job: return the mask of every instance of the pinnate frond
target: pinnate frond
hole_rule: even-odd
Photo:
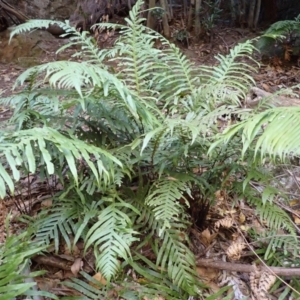
[[[226,130],[224,132],[216,143],[212,145],[211,149],[217,144],[229,142],[232,138],[238,134],[242,135],[243,148],[241,153],[245,154],[248,149],[254,147],[255,155],[259,156],[263,158],[268,156],[274,158],[279,158],[283,160],[291,155],[300,156],[300,138],[298,124],[300,124],[300,108],[296,107],[276,107],[278,108],[269,109],[257,114],[246,120],[230,127]]]
[[[180,221],[183,210],[181,201],[182,201],[189,205],[183,193],[189,194],[189,189],[186,182],[183,182],[175,178],[169,177],[166,178],[161,178],[154,182],[145,201],[145,204],[152,208],[154,215],[155,219],[163,223],[162,233],[165,228],[170,228],[172,222]]]
[[[160,247],[157,254],[157,259],[156,264],[160,266],[163,269],[167,269],[168,275],[177,286],[181,286],[184,290],[188,291],[192,294],[196,293],[195,292],[195,287],[196,283],[195,278],[196,273],[195,270],[195,259],[194,255],[186,245],[186,241],[187,237],[183,230],[185,229],[183,224],[177,224],[173,223],[170,228],[165,230],[161,238],[162,245]]]
[[[219,62],[219,65],[211,68],[203,67],[201,68],[207,72],[207,84],[212,86],[219,85],[224,88],[226,88],[227,92],[231,90],[238,91],[240,95],[244,97],[249,88],[251,84],[255,84],[254,80],[251,75],[251,73],[256,71],[256,67],[258,66],[257,62],[253,59],[251,55],[255,48],[250,39],[249,41],[239,44],[230,50],[230,55],[224,56],[219,54],[216,58]],[[241,77],[241,70],[242,70],[243,74]],[[247,58],[248,61],[244,60]]]
[[[1,163],[0,166],[0,198],[6,196],[6,183],[11,193],[15,192],[13,179],[17,181],[20,179],[20,171],[18,166],[25,164],[29,172],[35,173],[37,169],[37,164],[41,164],[46,165],[48,174],[54,174],[55,168],[53,161],[54,157],[50,156],[52,151],[51,146],[58,150],[57,154],[61,156],[67,163],[76,183],[78,183],[78,176],[76,164],[76,160],[80,160],[84,161],[94,174],[96,180],[99,181],[101,177],[106,183],[111,180],[113,173],[113,165],[116,164],[122,166],[121,162],[108,152],[97,147],[87,144],[80,140],[64,136],[55,130],[47,127],[19,131],[10,135],[1,137],[0,152],[3,158],[4,156],[11,171],[13,180],[9,173]],[[39,156],[39,161],[36,160]]]
[[[36,284],[34,281],[25,280],[25,278],[31,278],[42,274],[44,272],[33,272],[26,276],[22,273],[25,269],[28,273],[29,264],[29,260],[31,256],[39,254],[39,252],[45,250],[45,247],[37,243],[33,243],[28,237],[27,231],[17,236],[7,234],[5,243],[0,245],[0,291],[1,299],[6,300],[10,300],[21,295],[30,295],[39,297],[43,295],[54,299],[58,299],[57,297],[46,292],[42,292],[32,289]]]
[[[131,256],[130,246],[134,240],[138,239],[134,236],[138,233],[132,229],[132,222],[128,215],[121,210],[122,207],[128,207],[136,211],[138,211],[130,205],[123,203],[113,203],[101,211],[98,217],[99,221],[94,224],[87,234],[86,239],[86,244],[85,249],[92,245],[97,249],[96,254],[96,265],[106,279],[109,280],[117,273],[120,267],[119,258],[126,260]]]

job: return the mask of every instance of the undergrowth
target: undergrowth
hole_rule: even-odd
[[[253,139],[260,129],[247,135],[245,122],[265,115],[241,108],[240,103],[254,81],[251,76],[257,65],[250,55],[255,49],[250,41],[238,45],[226,56],[218,56],[219,65],[211,68],[195,68],[177,47],[155,32],[145,27],[140,12],[142,1],[137,2],[126,21],[128,26],[112,24],[99,24],[95,26],[120,29],[120,36],[112,49],[99,49],[88,32],[78,32],[66,22],[32,20],[16,27],[11,36],[57,22],[71,41],[58,52],[74,45],[82,49],[74,54],[74,58],[81,57],[82,61],[55,61],[30,68],[17,78],[15,86],[26,85],[22,92],[1,100],[2,104],[14,106],[14,113],[10,121],[10,127],[0,132],[0,197],[4,198],[9,193],[13,196],[18,181],[29,174],[35,174],[44,179],[55,178],[64,188],[53,196],[51,207],[45,208],[35,217],[22,216],[28,227],[20,253],[23,260],[16,260],[14,267],[25,263],[26,259],[53,243],[56,253],[63,242],[70,250],[79,241],[84,241],[85,252],[92,248],[96,259],[95,267],[107,281],[118,284],[117,294],[124,299],[143,299],[160,296],[166,299],[186,299],[190,296],[202,297],[205,287],[197,275],[194,256],[189,247],[188,229],[194,224],[189,212],[199,213],[204,202],[214,206],[214,195],[223,185],[229,175],[239,175],[230,192],[244,198],[256,208],[257,215],[267,222],[270,230],[286,229],[292,238],[271,237],[266,256],[276,252],[277,246],[298,247],[295,229],[286,213],[273,204],[274,193],[267,189],[273,177],[261,171],[262,163],[256,156],[261,153],[262,143],[253,148],[246,138]],[[75,299],[113,299],[109,285],[101,286],[86,273],[81,273],[86,280],[74,279],[65,284],[80,291],[83,296]],[[218,125],[218,117],[237,115],[244,121],[221,137]],[[262,197],[248,182],[259,181],[266,190]],[[19,282],[21,277],[17,271],[2,286]],[[19,295],[31,291],[28,283],[20,283]],[[7,275],[6,269],[7,260],[2,260],[0,280]],[[156,258],[155,262],[147,257],[146,248],[151,249]],[[163,50],[153,48],[156,39],[161,39]],[[123,270],[133,270],[142,281],[136,281],[130,273]],[[284,260],[292,260],[295,253],[288,253]],[[8,246],[8,242],[1,247],[5,254]],[[252,60],[252,64],[244,62],[244,58]],[[194,172],[201,167],[205,172]],[[200,193],[196,200],[194,190]],[[112,69],[107,62],[116,66]]]

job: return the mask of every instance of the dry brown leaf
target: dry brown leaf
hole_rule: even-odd
[[[231,244],[226,251],[226,255],[227,255],[229,259],[233,260],[237,260],[240,259],[242,250],[247,246],[243,243],[237,242],[235,242]]]
[[[264,233],[266,229],[263,227],[262,226],[260,222],[259,223],[256,219],[254,220],[253,220],[252,224],[252,228],[258,233]]]
[[[273,286],[276,280],[276,276],[266,271],[264,271],[261,276],[258,285],[258,289],[260,294],[268,294],[268,290]]]
[[[232,227],[234,222],[232,218],[227,216],[228,217],[222,218],[224,219],[218,220],[215,224],[215,229],[219,229],[221,227],[230,228]]]
[[[268,85],[264,83],[262,83],[262,86],[265,91],[270,92],[270,88],[269,85]]]
[[[272,287],[276,280],[276,276],[272,274],[271,275],[268,271],[264,271],[261,273],[257,268],[254,272],[250,273],[250,284],[251,290],[256,299],[264,300],[268,300],[269,299],[268,295],[268,290]]]
[[[71,267],[71,272],[76,276],[78,275],[79,271],[81,271],[83,266],[83,262],[81,258],[76,258],[74,262]]]
[[[54,288],[58,288],[56,287],[60,284],[60,280],[58,279],[48,279],[44,277],[36,277],[35,280],[39,289],[43,291],[49,292]]]
[[[43,208],[47,208],[52,207],[53,203],[52,199],[45,199],[47,200],[43,200],[41,203],[41,207]]]
[[[219,190],[215,192],[215,196],[217,200],[222,201],[225,199],[226,193],[226,192],[222,190]]]
[[[107,281],[103,275],[99,272],[97,273],[92,277],[103,285],[106,285],[107,283]],[[89,284],[97,288],[94,284],[90,282]]]
[[[138,277],[136,281],[141,284],[148,284],[149,282],[149,280],[143,277],[140,277],[139,279]]]
[[[207,282],[215,280],[219,275],[219,270],[212,268],[201,267],[197,267],[197,273],[201,280],[207,281]]]
[[[199,237],[204,246],[208,247],[215,238],[217,235],[217,233],[213,233],[212,235],[208,229],[205,229],[205,230],[200,233],[199,232]]]
[[[246,219],[246,216],[242,213],[244,212],[240,212],[239,217],[239,221],[241,224],[245,223]]]

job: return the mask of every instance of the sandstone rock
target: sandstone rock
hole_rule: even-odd
[[[18,9],[24,14],[28,17],[32,19],[50,19],[63,21],[69,19],[71,15],[75,11],[76,7],[76,1],[72,0],[10,0],[9,3],[13,6]]]
[[[30,32],[14,36],[9,44],[10,33],[13,27],[11,27],[5,31],[0,33],[0,63],[7,63],[14,62],[26,67],[39,63],[39,57],[46,51],[51,48],[52,44],[55,43],[57,44],[55,37],[46,31],[41,30],[37,30]]]

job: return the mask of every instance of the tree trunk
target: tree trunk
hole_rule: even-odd
[[[194,8],[194,0],[192,0],[190,4],[189,11],[188,10],[187,25],[187,30],[190,31],[192,30],[193,24]]]
[[[167,0],[160,0],[160,2],[161,6],[165,13],[164,14],[162,18],[163,24],[163,33],[166,38],[170,38],[170,30],[169,26],[168,17],[167,4],[168,6]]]
[[[155,19],[152,14],[152,10],[148,11],[147,22],[147,27],[152,28],[150,29],[155,29]],[[149,0],[149,9],[152,9],[156,7],[156,0]]]
[[[233,0],[231,0],[231,25],[235,25],[237,20],[237,14],[235,5],[235,1]],[[239,4],[239,1],[238,2]]]
[[[257,28],[259,17],[261,10],[261,0],[257,0],[255,15],[253,26],[256,31]]]
[[[250,3],[248,18],[248,27],[251,29],[253,29],[254,23],[254,16],[256,4],[257,0],[251,0]]]
[[[195,0],[195,32],[196,40],[199,40],[201,32],[200,14],[202,0]]]

